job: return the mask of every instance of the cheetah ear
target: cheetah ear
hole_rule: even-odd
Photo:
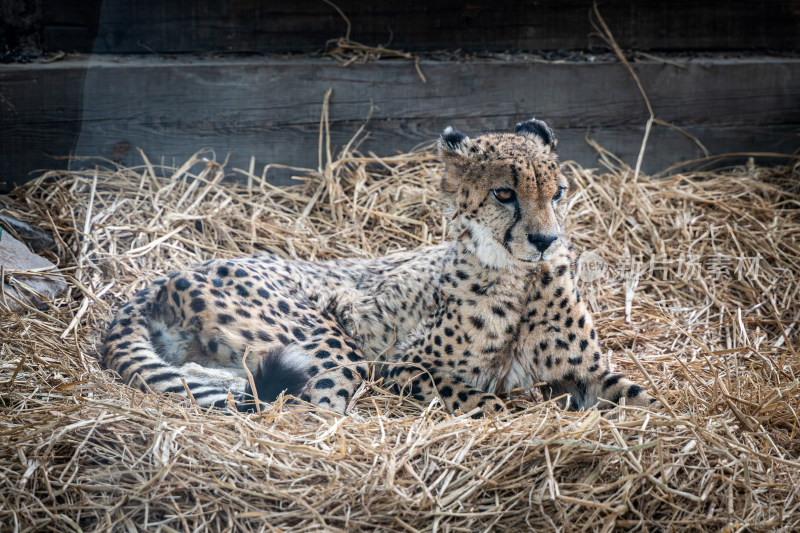
[[[447,126],[443,131],[439,139],[438,144],[439,153],[442,158],[446,160],[451,159],[460,159],[468,156],[472,142],[470,138],[452,126]]]
[[[535,142],[538,142],[545,146],[549,146],[551,150],[555,151],[558,142],[555,134],[551,128],[543,121],[533,118],[529,120],[517,123],[515,127],[515,134],[523,136]]]

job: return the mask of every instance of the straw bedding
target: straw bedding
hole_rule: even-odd
[[[184,400],[145,394],[116,381],[92,359],[103,329],[115,307],[159,274],[203,260],[267,250],[290,257],[318,259],[343,256],[372,256],[440,241],[446,230],[436,192],[440,163],[426,150],[379,159],[347,150],[290,188],[274,188],[253,171],[226,169],[203,152],[178,167],[151,164],[82,171],[52,171],[14,193],[13,215],[54,232],[58,246],[52,256],[70,277],[70,294],[48,309],[0,315],[0,522],[3,531],[57,530],[254,531],[366,530],[419,531],[539,530],[590,531],[628,530],[787,531],[800,529],[799,345],[800,201],[792,168],[741,167],[725,171],[683,173],[659,180],[640,176],[603,152],[603,171],[564,165],[575,186],[571,199],[570,232],[578,249],[594,251],[608,267],[601,279],[582,282],[582,291],[596,315],[604,348],[617,368],[652,390],[668,406],[659,412],[624,407],[615,416],[566,412],[521,390],[512,396],[513,413],[495,420],[467,420],[384,392],[380,381],[365,386],[347,417],[283,410],[280,403],[259,415],[204,413]],[[220,182],[226,172],[240,176],[238,184]]]

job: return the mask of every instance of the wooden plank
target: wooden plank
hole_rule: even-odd
[[[36,55],[41,46],[42,33],[41,28],[41,9],[36,0],[4,0],[0,5],[0,63],[13,62],[24,62],[29,60],[31,55]]]
[[[50,51],[62,49],[96,53],[197,52],[201,51],[312,52],[323,48],[327,40],[344,36],[347,27],[335,9],[319,0],[296,0],[289,2],[254,0],[223,2],[216,0],[137,1],[115,0],[76,2],[42,0],[44,45]],[[391,42],[395,47],[413,51],[436,50],[536,50],[587,49],[603,44],[594,36],[589,16],[593,0],[493,0],[418,2],[390,0],[337,0],[337,5],[347,14],[352,25],[352,39],[371,45]],[[654,0],[634,2],[627,0],[607,0],[599,2],[601,11],[622,48],[645,50],[699,50],[796,49],[800,38],[800,0]]]
[[[248,168],[250,156],[255,156],[255,167],[259,176],[265,165],[276,162],[309,168],[317,168],[317,150],[318,130],[310,125],[304,128],[289,128],[275,131],[265,140],[265,132],[243,132],[234,139],[224,134],[211,135],[189,141],[168,133],[156,133],[138,143],[153,161],[160,161],[163,154],[167,163],[181,163],[199,149],[214,147],[217,160],[221,161],[229,157],[229,168]],[[688,125],[683,130],[701,140],[710,152],[716,154],[735,152],[760,152],[791,153],[799,148],[800,123],[781,125],[708,126]],[[557,128],[561,160],[573,160],[586,167],[598,167],[598,153],[586,141],[588,136],[634,168],[644,134],[644,125],[594,128]],[[370,121],[368,140],[362,145],[363,151],[386,155],[409,149],[421,143],[434,143],[446,122],[432,120],[422,123],[411,121]],[[703,157],[703,153],[696,143],[672,129],[655,127],[649,137],[642,170],[649,173],[659,172],[678,162]],[[103,122],[82,135],[76,153],[107,155],[116,151],[109,143],[102,133],[114,129],[110,123]],[[339,148],[345,145],[356,131],[359,124],[334,123],[332,146]],[[268,175],[272,182],[278,184],[290,183],[292,173],[273,169]],[[511,131],[515,122],[498,117],[493,123],[492,130]],[[469,120],[450,121],[465,132],[481,131],[471,127]],[[139,164],[142,160],[132,151],[124,160],[129,164]],[[759,162],[766,164],[783,163],[786,159],[763,159]],[[94,147],[103,147],[105,152],[97,152]],[[737,158],[740,163],[745,159]]]
[[[101,28],[100,17],[103,0],[84,0],[77,2],[59,2],[55,0],[38,0],[41,5],[42,16],[41,33],[42,49],[46,52],[68,51],[91,52],[98,37],[98,32]]]
[[[317,167],[317,131],[323,95],[330,86],[334,90],[330,109],[333,142],[341,147],[373,109],[365,149],[387,155],[433,139],[449,123],[469,132],[504,129],[533,114],[548,121],[560,135],[562,154],[585,165],[594,165],[595,157],[583,139],[587,133],[634,164],[648,114],[637,90],[624,67],[616,63],[480,62],[421,62],[429,83],[422,83],[410,62],[384,62],[344,67],[325,59],[210,58],[206,57],[138,58],[114,57],[75,58],[50,64],[0,66],[0,92],[6,99],[0,123],[0,151],[14,156],[0,160],[1,174],[21,181],[34,168],[55,167],[42,153],[126,157],[125,146],[140,147],[156,159],[162,155],[180,162],[204,146],[215,150],[221,160],[231,151],[231,166],[247,167],[253,154],[259,167],[271,163]],[[686,61],[683,69],[650,60],[635,65],[659,117],[696,134],[714,152],[765,150],[791,152],[797,149],[800,118],[800,60],[757,58],[748,60]],[[672,130],[655,129],[643,168],[654,172],[673,162],[700,155],[693,143]]]
[[[47,64],[1,66],[0,76],[8,100],[31,111],[33,118],[11,113],[3,119],[10,122],[58,120],[82,106],[70,93],[82,87],[70,87],[83,79],[83,83],[83,120],[158,121],[160,127],[197,128],[278,127],[318,123],[322,96],[329,86],[334,92],[334,119],[343,122],[359,122],[369,113],[371,102],[375,105],[374,117],[389,119],[424,117],[454,118],[517,117],[534,111],[560,126],[576,127],[642,123],[647,114],[641,96],[625,68],[616,62],[564,62],[475,60],[466,62],[423,61],[420,65],[429,83],[422,83],[412,62],[383,61],[344,67],[331,60],[300,58],[211,58],[207,56],[143,57],[79,57]],[[656,61],[640,61],[634,65],[659,117],[671,122],[723,124],[800,122],[800,59],[756,57],[740,60],[683,60],[680,68]],[[172,118],[159,119],[170,106]]]

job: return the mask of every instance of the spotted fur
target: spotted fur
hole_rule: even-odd
[[[518,124],[514,133],[488,134],[471,138],[449,126],[442,134],[438,147],[445,166],[441,187],[454,233],[452,240],[433,246],[371,260],[351,259],[317,262],[285,260],[268,254],[208,262],[186,271],[176,272],[140,292],[117,312],[103,348],[104,363],[127,381],[161,393],[190,394],[199,406],[226,406],[232,399],[239,409],[253,408],[253,396],[272,402],[282,390],[318,406],[343,413],[360,383],[371,375],[382,375],[399,391],[425,403],[437,396],[451,412],[495,413],[505,408],[498,394],[514,389],[541,386],[546,396],[568,395],[571,408],[587,408],[599,402],[605,407],[625,397],[628,404],[648,405],[652,400],[641,387],[610,371],[601,353],[593,320],[576,288],[573,252],[564,232],[564,194],[569,186],[556,158],[556,137],[545,123],[534,119]],[[255,392],[241,364],[244,355],[249,372],[255,376]]]

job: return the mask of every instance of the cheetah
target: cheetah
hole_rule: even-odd
[[[284,259],[267,253],[227,260],[213,260],[157,280],[118,310],[101,351],[102,361],[125,381],[156,392],[188,396],[199,406],[253,410],[255,402],[272,402],[282,393],[321,408],[344,414],[361,381],[382,376],[397,392],[427,403],[437,397],[450,412],[480,417],[506,411],[500,395],[513,389],[540,387],[546,399],[558,397],[570,409],[609,408],[625,397],[628,405],[647,406],[655,400],[638,385],[610,371],[600,349],[593,319],[576,287],[574,251],[563,229],[569,183],[559,165],[556,136],[547,124],[534,118],[517,124],[513,133],[487,133],[471,138],[449,125],[441,134],[437,147],[444,166],[440,189],[451,221],[451,240],[412,251],[402,251],[374,259],[341,259],[316,262]]]

